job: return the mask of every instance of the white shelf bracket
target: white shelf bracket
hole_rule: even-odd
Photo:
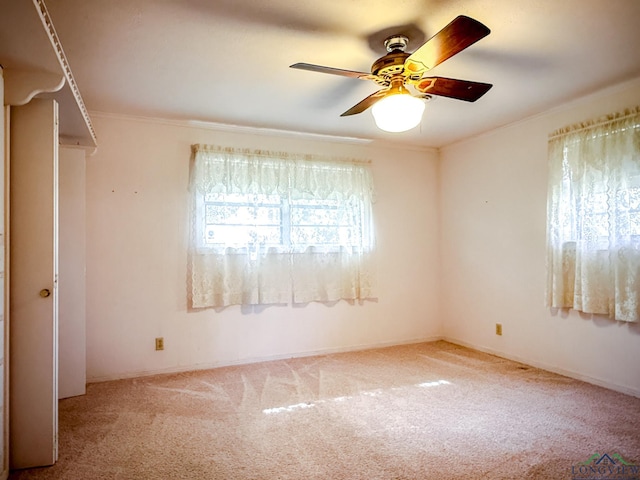
[[[25,105],[35,96],[42,93],[52,93],[61,90],[65,83],[65,76],[48,72],[31,70],[22,70],[7,68],[3,70],[5,94],[4,99],[4,105],[17,106]]]

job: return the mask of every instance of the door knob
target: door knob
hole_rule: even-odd
[[[44,298],[49,297],[51,293],[49,289],[42,289],[39,294],[40,294],[40,296]]]

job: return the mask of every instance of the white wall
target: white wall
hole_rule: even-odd
[[[562,312],[552,312],[545,307],[545,258],[547,167],[547,135],[556,129],[640,104],[640,79],[557,108],[553,111],[445,148],[441,152],[441,234],[443,277],[442,311],[445,337],[453,341],[587,380],[640,396],[640,325],[611,321],[607,318]],[[495,336],[495,323],[503,323],[503,336]]]
[[[98,152],[87,160],[87,379],[91,381],[265,359],[433,339],[442,334],[439,314],[437,152],[390,149],[374,144],[339,143],[314,139],[225,132],[192,126],[91,114],[99,140]],[[302,308],[277,306],[253,308],[235,306],[223,310],[187,311],[188,174],[191,144],[200,143],[345,156],[371,159],[377,193],[374,210],[378,243],[379,300],[352,305],[344,301],[333,305],[312,303]],[[154,338],[163,336],[166,350],[154,351]]]

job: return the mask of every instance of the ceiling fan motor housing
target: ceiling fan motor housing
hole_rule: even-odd
[[[406,58],[408,58],[410,54],[399,50],[394,50],[374,62],[371,69],[373,75],[381,78],[380,80],[376,79],[376,83],[383,85],[388,85],[391,78],[395,75],[402,75]]]

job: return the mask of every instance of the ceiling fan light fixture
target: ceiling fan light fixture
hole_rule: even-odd
[[[375,103],[371,110],[377,127],[384,131],[395,133],[407,131],[417,126],[421,121],[425,106],[425,102],[421,99],[413,96],[405,89],[401,89],[396,92],[389,95]]]

